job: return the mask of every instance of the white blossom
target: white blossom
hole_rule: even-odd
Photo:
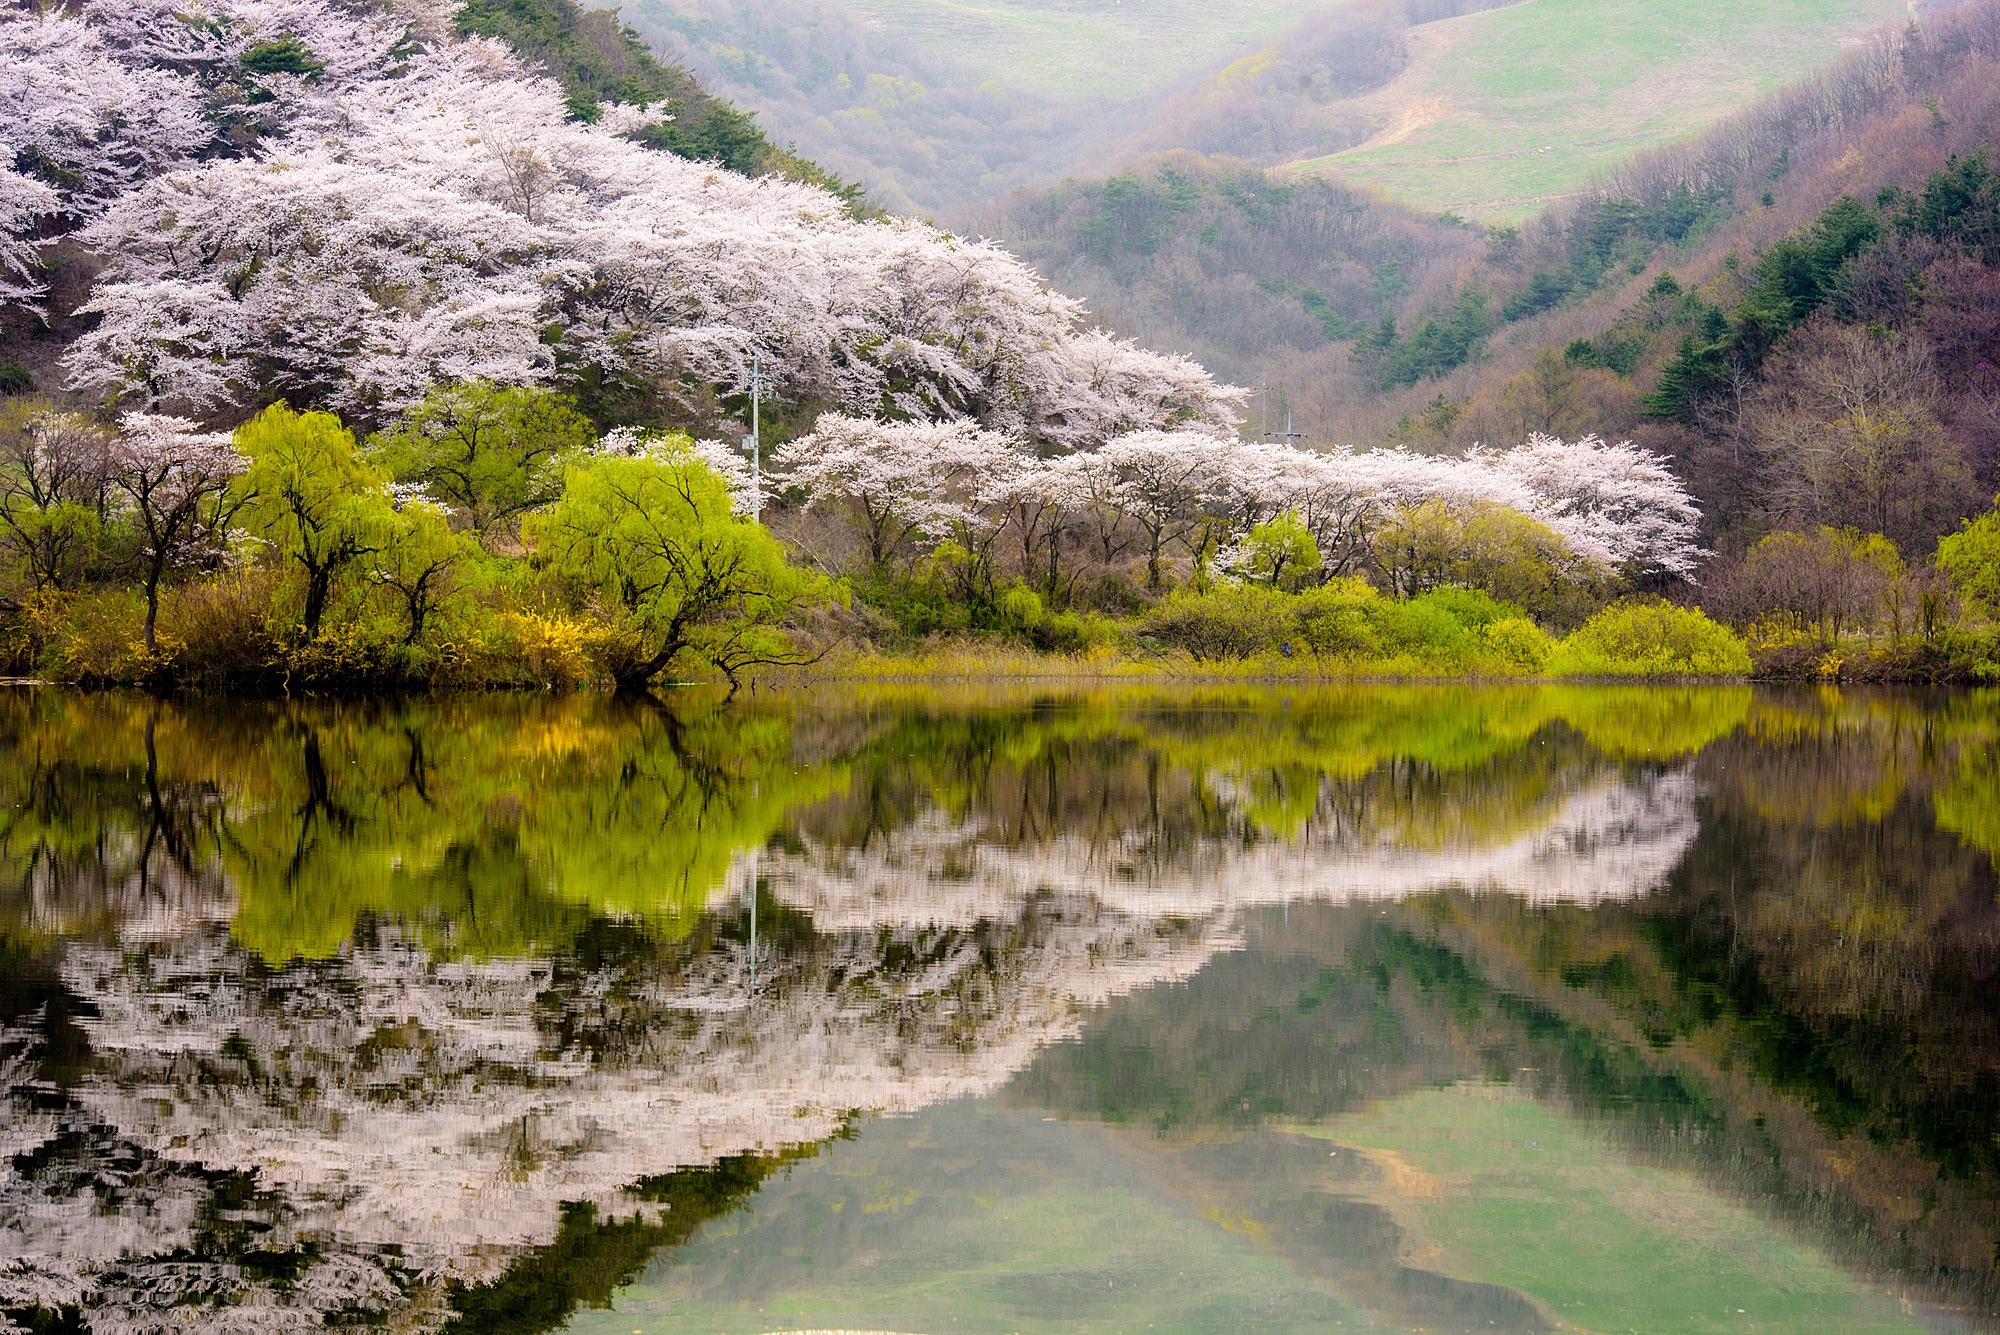
[[[184,378],[211,401],[247,404],[274,394],[364,415],[404,406],[437,382],[473,378],[520,385],[589,374],[648,387],[686,421],[713,413],[714,396],[746,392],[753,355],[760,358],[780,399],[821,401],[866,417],[966,421],[1035,442],[1092,447],[1117,432],[1190,422],[1226,426],[1240,396],[1185,359],[1158,356],[1083,327],[1082,311],[1002,250],[912,221],[855,222],[832,194],[788,181],[751,179],[644,148],[621,135],[633,118],[622,113],[593,126],[570,121],[561,91],[483,39],[438,40],[384,76],[321,94],[253,156],[166,170],[119,199],[84,235],[112,261],[90,309],[102,323],[69,357],[73,386],[160,402]],[[159,312],[198,291],[233,308],[205,319],[239,334],[222,378],[217,357]],[[174,302],[147,300],[153,289],[174,291]]]
[[[872,560],[884,563],[916,538],[942,539],[957,526],[978,525],[980,513],[997,501],[1023,460],[1010,439],[968,423],[884,423],[831,414],[820,417],[814,432],[780,447],[774,461],[790,483],[805,490],[811,505],[845,501],[857,511]]]

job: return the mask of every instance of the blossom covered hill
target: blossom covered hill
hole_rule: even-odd
[[[380,9],[293,1],[219,0],[199,10],[86,4],[72,13],[14,14],[0,24],[0,106],[8,107],[10,166],[0,173],[0,263],[9,304],[33,306],[45,297],[38,264],[58,236],[103,260],[82,313],[97,322],[62,359],[69,389],[127,407],[166,408],[226,419],[280,397],[371,421],[416,401],[436,383],[471,379],[572,389],[656,423],[703,424],[747,390],[754,357],[781,401],[872,415],[966,416],[1039,442],[1078,445],[1125,430],[1229,422],[1235,395],[1187,360],[1153,354],[1086,328],[1082,310],[1003,251],[906,220],[855,221],[841,198],[814,186],[738,174],[646,148],[634,139],[666,113],[608,104],[581,122],[554,81],[531,73],[502,42],[454,32],[451,5],[415,0]]]

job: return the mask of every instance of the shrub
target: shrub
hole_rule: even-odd
[[[1009,630],[1027,631],[1032,630],[1044,620],[1043,602],[1039,595],[1029,588],[1018,584],[1004,591],[998,602],[998,610],[1004,624]]]
[[[1553,664],[1558,671],[1595,675],[1740,675],[1749,673],[1752,664],[1745,644],[1734,632],[1695,609],[1676,607],[1661,601],[1628,600],[1615,604],[1594,616],[1562,642]]]
[[[1540,672],[1546,667],[1557,646],[1533,621],[1520,617],[1508,617],[1489,622],[1483,628],[1483,634],[1494,655],[1508,666],[1530,673]]]
[[[1817,631],[1823,642],[1837,640],[1843,626],[1862,628],[1873,626],[1889,608],[1891,591],[1900,592],[1905,579],[1904,563],[1893,544],[1880,534],[1862,535],[1857,530],[1822,527],[1810,532],[1780,531],[1762,539],[1737,567],[1716,581],[1707,603],[1737,626],[1777,620]]]
[[[1148,606],[1148,601],[1136,584],[1125,576],[1116,572],[1101,574],[1094,582],[1076,592],[1072,600],[1077,606],[1115,616],[1129,616],[1137,614]]]
[[[1077,654],[1117,642],[1120,633],[1117,624],[1099,614],[1070,611],[1045,617],[1033,627],[1030,637],[1034,647],[1045,652]]]
[[[64,681],[92,684],[105,684],[132,680],[142,674],[144,647],[136,634],[144,616],[141,595],[134,589],[111,589],[79,596],[68,604],[55,641],[45,657],[52,674]]]
[[[1938,543],[1937,564],[1963,598],[1993,620],[2000,621],[2000,510],[1994,510],[1965,521],[1958,532],[1944,536]]]
[[[1608,575],[1601,567],[1579,558],[1556,532],[1520,512],[1490,502],[1461,507],[1432,500],[1396,513],[1384,526],[1377,539],[1377,561],[1392,590],[1408,595],[1455,586],[1480,590],[1545,617],[1559,617],[1580,602],[1596,604]]]
[[[1521,618],[1523,613],[1473,589],[1445,588],[1402,602],[1379,600],[1370,606],[1370,619],[1384,652],[1390,656],[1407,655],[1441,668],[1463,666],[1486,655],[1487,644],[1482,632],[1485,625],[1508,618]]]
[[[49,588],[27,592],[0,624],[0,661],[11,674],[31,674],[43,669],[45,653],[61,638],[72,596],[60,590]]]
[[[1380,651],[1381,643],[1370,617],[1370,606],[1380,600],[1373,588],[1360,578],[1333,579],[1323,586],[1306,592],[1297,600],[1293,613],[1295,632],[1303,645],[1319,656],[1371,656]]]
[[[1249,658],[1275,649],[1292,628],[1293,600],[1271,589],[1248,585],[1217,584],[1205,592],[1178,591],[1150,613],[1142,624],[1146,632],[1202,661]]]
[[[1446,586],[1434,590],[1411,602],[1443,610],[1467,630],[1479,630],[1494,622],[1506,619],[1525,619],[1524,609],[1512,603],[1499,600],[1484,590],[1474,588]]]
[[[277,569],[260,566],[226,573],[171,589],[162,602],[159,629],[160,650],[177,680],[193,683],[247,683],[268,674],[280,653],[272,630],[275,604],[281,577]]]

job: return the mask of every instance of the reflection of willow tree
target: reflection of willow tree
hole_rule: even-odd
[[[184,912],[219,903],[220,887],[210,855],[221,794],[212,782],[163,769],[157,735],[160,706],[120,696],[86,700],[51,692],[17,690],[0,693],[0,900],[8,903],[8,916],[41,931],[72,933],[111,930],[144,931],[148,924],[167,931]]]
[[[707,709],[675,710],[580,699],[508,708],[425,705],[383,720],[297,715],[262,736],[260,762],[240,768],[263,780],[223,839],[223,860],[242,902],[233,930],[266,960],[324,957],[339,948],[363,913],[399,916],[435,933],[439,945],[483,955],[514,954],[566,940],[592,918],[607,913],[640,917],[669,932],[681,931],[725,879],[735,854],[767,840],[791,808],[824,794],[841,780],[837,767],[795,764],[784,720]]]
[[[227,873],[237,937],[269,962],[330,956],[368,914],[405,918],[441,951],[485,956],[557,946],[602,913],[644,917],[663,930],[680,931],[725,879],[734,855],[769,838],[789,810],[840,785],[838,765],[795,760],[785,719],[709,708],[633,708],[587,697],[356,705],[231,706],[226,712],[25,693],[0,700],[8,744],[0,753],[0,791],[15,798],[0,833],[0,860],[16,893],[40,902],[59,885],[80,901],[115,905],[176,868],[183,878]]]

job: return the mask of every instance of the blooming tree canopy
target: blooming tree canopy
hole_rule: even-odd
[[[109,450],[111,483],[129,502],[144,541],[140,564],[148,602],[143,636],[148,653],[155,651],[160,587],[166,572],[196,556],[214,535],[209,508],[247,464],[227,434],[202,432],[197,424],[183,418],[140,413],[127,414]]]
[[[872,561],[879,565],[912,544],[953,534],[1016,532],[1022,572],[1055,571],[1063,535],[1078,536],[1107,565],[1132,547],[1146,552],[1149,585],[1161,587],[1165,556],[1178,545],[1197,557],[1287,515],[1309,539],[1323,578],[1356,572],[1375,563],[1375,534],[1394,517],[1423,505],[1468,517],[1498,508],[1525,516],[1556,535],[1576,562],[1631,578],[1690,577],[1703,553],[1697,541],[1701,512],[1662,458],[1628,443],[1612,444],[1590,437],[1572,443],[1540,435],[1511,450],[1474,450],[1461,457],[1430,456],[1399,450],[1311,452],[1266,442],[1243,442],[1201,429],[1126,433],[1097,450],[1040,458],[1021,440],[964,426],[917,426],[827,416],[816,432],[779,450],[777,467],[816,504],[839,500],[853,506]],[[1052,589],[1055,575],[1036,575]]]
[[[98,323],[68,354],[72,385],[134,407],[210,412],[282,398],[372,421],[419,400],[437,383],[483,380],[504,386],[618,385],[646,396],[679,424],[700,425],[747,392],[754,355],[778,398],[895,420],[968,421],[1048,447],[1090,448],[1123,431],[1230,422],[1239,397],[1187,359],[1151,353],[1086,327],[1082,310],[1001,249],[910,220],[855,221],[831,193],[778,179],[755,180],[643,147],[627,136],[657,114],[607,106],[594,124],[574,121],[558,84],[530,74],[499,42],[451,36],[443,0],[413,0],[357,17],[323,0],[205,0],[211,8],[183,13],[154,0],[115,15],[108,0],[85,0],[76,17],[0,19],[0,105],[28,106],[55,74],[91,88],[13,155],[23,181],[43,168],[78,183],[54,202],[0,182],[0,221],[17,252],[52,207],[110,262],[85,309]],[[161,109],[140,127],[125,111],[138,100]],[[25,276],[17,254],[0,247],[0,271]]]

